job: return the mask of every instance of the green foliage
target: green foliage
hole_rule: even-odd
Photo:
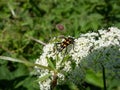
[[[36,82],[40,82],[44,81],[52,75],[50,74],[46,74],[48,75],[45,75],[42,77],[36,80]]]
[[[43,45],[41,45],[30,39],[29,38],[29,37],[33,37],[38,39],[44,42],[48,43],[50,39],[54,37],[55,36],[63,35],[67,36],[70,35],[75,37],[79,37],[80,33],[85,33],[89,31],[95,31],[98,29],[102,28],[106,28],[110,26],[115,26],[120,27],[120,1],[118,0],[35,0],[12,0],[4,1],[6,0],[1,0],[0,3],[0,55],[2,55],[24,59],[32,62],[36,61],[34,60],[39,57],[40,53],[42,53],[42,49]],[[37,87],[33,87],[31,83],[36,78],[28,76],[30,71],[31,73],[31,68],[29,71],[27,67],[24,67],[26,66],[20,64],[12,63],[6,61],[0,60],[0,89],[11,90],[24,90],[28,89],[29,90],[35,90],[36,88]],[[63,24],[64,27],[65,25],[65,30],[57,30],[56,27],[57,24]],[[92,84],[96,85],[93,80],[91,82]],[[10,86],[6,87],[6,84]],[[50,62],[48,63],[52,66]],[[97,85],[101,87],[99,84]]]
[[[48,57],[47,60],[48,66],[54,70],[55,70],[55,64],[51,61],[53,61],[51,57],[50,60]]]
[[[101,73],[96,73],[90,70],[88,70],[86,76],[86,82],[89,83],[90,83],[99,87],[103,88],[103,84],[102,77]]]

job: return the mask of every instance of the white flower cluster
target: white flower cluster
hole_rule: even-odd
[[[65,56],[66,55],[61,55],[65,53],[61,53],[57,54],[56,53],[54,49],[55,45],[52,43],[53,44],[48,44],[43,48],[43,52],[39,59],[36,60],[36,63],[41,65],[48,66],[49,66],[48,63],[47,58],[53,58],[52,61],[53,59],[56,63],[55,66],[57,70],[61,70],[68,74],[59,73],[58,71],[58,76],[59,80],[63,81],[64,83],[64,79],[67,79],[69,82],[69,80],[78,85],[80,82],[84,77],[84,72],[82,69],[83,67],[90,68],[91,68],[96,71],[101,69],[101,63],[108,71],[108,72],[112,70],[112,74],[115,71],[116,74],[120,72],[114,68],[120,65],[120,31],[118,28],[112,27],[107,30],[98,30],[98,33],[93,33],[95,32],[80,35],[80,37],[76,39],[75,40],[73,49],[72,47],[69,52],[67,52],[70,58],[66,58],[69,60],[64,60]],[[40,84],[40,90],[50,90],[50,84],[53,79],[54,78],[50,77],[45,80],[46,81],[39,82]],[[39,72],[41,77],[47,74],[51,73],[51,75],[55,72],[43,69],[37,69],[37,72]],[[68,75],[67,78],[65,78],[66,76],[64,75]],[[62,82],[58,81],[59,84]]]

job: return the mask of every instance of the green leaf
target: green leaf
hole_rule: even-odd
[[[22,86],[26,88],[28,89],[26,90],[38,90],[39,87],[38,82],[32,82],[35,81],[36,77],[29,76],[27,77],[23,80],[22,80],[17,83],[16,84],[14,88],[16,89],[21,87]]]
[[[50,72],[49,74],[43,76],[36,80],[36,82],[40,82],[39,81],[41,82],[44,81],[51,76]]]
[[[118,80],[115,78],[114,77],[112,81],[111,79],[108,83],[109,83],[108,90],[120,90],[119,87],[120,89],[120,80]]]
[[[79,90],[77,86],[73,83],[71,82],[69,82],[67,83],[70,89],[71,90]]]
[[[27,62],[17,59],[16,59],[9,57],[4,56],[0,56],[0,60],[1,59],[9,61],[17,62],[21,63],[25,63]]]
[[[39,64],[35,64],[28,61],[16,59],[14,58],[4,56],[0,56],[0,59],[3,59],[4,60],[16,62],[25,64],[25,65],[34,67],[35,66],[46,69],[51,70],[53,69],[50,68]]]
[[[54,59],[50,58],[47,57],[47,61],[49,66],[54,70],[55,70],[55,66],[53,62],[51,61]]]
[[[64,62],[69,60],[70,58],[71,60],[71,56],[67,55],[66,55],[63,59],[62,63],[64,63]]]
[[[9,72],[8,67],[7,69],[5,65],[1,65],[3,66],[0,66],[0,79],[4,79],[8,80],[14,77],[14,75],[12,75],[10,71]]]
[[[87,70],[86,79],[85,78],[86,82],[87,82],[100,87],[103,88],[103,84],[102,75],[103,74],[94,72],[91,70]]]

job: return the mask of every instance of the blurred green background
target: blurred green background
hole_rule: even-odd
[[[30,39],[30,37],[33,37],[46,43],[48,43],[50,39],[51,39],[60,35],[69,36],[69,35],[78,38],[81,33],[85,33],[91,31],[95,31],[95,32],[99,29],[104,29],[113,26],[120,28],[120,0],[0,0],[0,55],[1,55],[22,59],[27,60],[34,63],[37,58],[39,58],[40,54],[41,52],[42,54],[42,47],[44,46]],[[2,60],[0,60],[0,90],[39,90],[39,88],[38,84],[33,81],[37,79],[37,77],[31,73],[34,73],[32,68],[30,67],[26,67],[25,65],[13,62],[6,61]],[[64,29],[60,29],[56,27],[60,25],[64,27]],[[116,86],[115,82],[111,87],[115,87]],[[96,85],[92,84],[92,88]],[[117,90],[116,87],[115,89],[111,89],[113,90]],[[92,89],[87,89],[90,90],[94,90]]]

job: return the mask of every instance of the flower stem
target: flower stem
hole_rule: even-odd
[[[102,70],[103,78],[104,90],[107,90],[106,86],[106,82],[105,73],[105,69],[102,63],[101,62]]]

